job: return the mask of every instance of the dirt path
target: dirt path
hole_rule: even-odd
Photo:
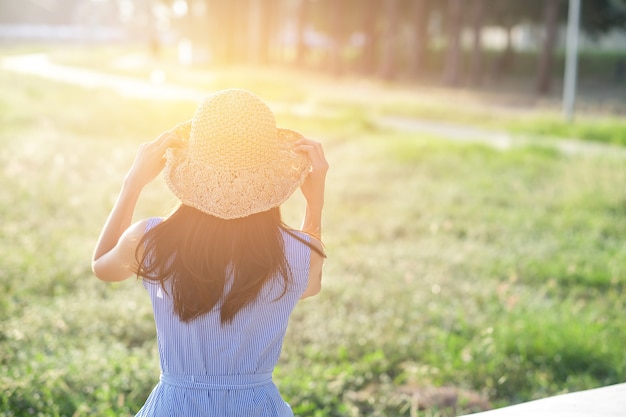
[[[562,138],[546,138],[516,135],[503,131],[484,129],[472,126],[410,118],[394,116],[384,116],[374,120],[379,126],[403,132],[410,132],[440,136],[448,140],[457,142],[480,143],[488,145],[498,149],[505,150],[517,146],[526,146],[531,145],[553,147],[565,154],[589,154],[626,157],[626,149],[619,146],[601,143]]]
[[[126,97],[145,99],[191,101],[197,102],[206,95],[206,92],[191,88],[161,83],[156,83],[132,77],[118,75],[55,63],[49,60],[47,54],[31,54],[7,57],[2,60],[0,67],[4,70],[18,72],[37,76],[60,82],[76,85],[86,88],[105,88],[110,89]]]
[[[29,54],[2,58],[0,65],[1,70],[18,72],[37,76],[86,88],[104,88],[113,90],[123,96],[144,99],[189,101],[198,102],[210,92],[183,86],[164,83],[158,83],[133,77],[118,75],[56,63],[50,60],[46,54]],[[532,144],[544,146],[553,146],[565,154],[599,154],[626,157],[626,149],[618,146],[567,139],[555,139],[535,138],[517,135],[504,131],[489,130],[470,126],[422,119],[393,116],[379,116],[374,118],[373,123],[383,128],[397,131],[435,136],[452,141],[461,142],[482,143],[501,150]],[[305,104],[297,105],[271,102],[269,104],[274,111],[301,114],[319,114],[319,109],[313,109]]]

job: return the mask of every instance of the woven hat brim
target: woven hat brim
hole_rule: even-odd
[[[303,137],[298,133],[288,129],[278,129],[279,149],[275,159],[263,165],[250,168],[228,169],[230,170],[219,169],[196,160],[189,153],[187,147],[169,149],[166,153],[166,165],[164,171],[165,182],[173,193],[185,204],[211,215],[225,219],[241,218],[279,206],[287,200],[304,181],[310,170],[311,165],[308,157],[293,150],[296,141]],[[173,129],[182,137],[184,142],[188,140],[186,124],[182,124]]]

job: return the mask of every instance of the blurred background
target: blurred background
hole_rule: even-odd
[[[442,1],[420,0],[237,0],[226,2],[206,0],[26,0],[21,2],[3,1],[0,5],[0,38],[6,45],[17,42],[114,43],[144,44],[153,55],[173,53],[180,64],[218,66],[238,64],[290,66],[329,73],[337,77],[358,76],[468,88],[494,89],[544,95],[561,90],[568,2],[561,0],[452,0]],[[625,79],[626,21],[626,4],[621,0],[582,0],[580,50],[580,84],[584,91],[591,90],[615,98],[623,96]]]

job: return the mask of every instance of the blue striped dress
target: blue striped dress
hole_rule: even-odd
[[[283,297],[276,300],[283,290],[282,279],[274,280],[264,287],[256,301],[239,311],[231,324],[221,325],[218,308],[188,323],[182,322],[173,312],[173,301],[157,282],[142,280],[151,300],[156,326],[161,372],[160,380],[136,416],[165,417],[294,417],[290,407],[283,399],[272,380],[272,372],[279,358],[290,314],[307,286],[310,256],[310,249],[285,232],[284,241],[287,259],[293,274],[293,283]],[[148,230],[161,220],[155,218],[148,222]]]

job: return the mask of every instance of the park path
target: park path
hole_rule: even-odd
[[[196,89],[186,87],[162,84],[152,82],[133,77],[117,75],[89,69],[60,64],[51,61],[46,54],[31,54],[5,57],[2,61],[0,67],[4,70],[33,75],[56,81],[75,85],[87,88],[103,88],[110,89],[126,97],[145,99],[191,101],[197,102],[206,94]]]
[[[129,76],[117,75],[100,71],[56,63],[50,60],[45,53],[4,57],[0,63],[0,69],[10,71],[33,75],[60,82],[81,86],[85,88],[103,88],[112,90],[126,97],[145,99],[185,101],[198,102],[211,92],[184,86],[152,81]],[[502,150],[531,144],[554,147],[564,154],[599,154],[626,157],[626,148],[611,145],[564,138],[556,140],[517,135],[504,131],[486,129],[465,125],[414,118],[387,115],[373,117],[372,122],[379,127],[395,131],[419,134],[426,134],[457,142],[480,143]],[[307,103],[299,104],[291,104],[271,102],[269,104],[273,111],[304,115],[311,114],[332,115]]]
[[[553,147],[562,153],[570,155],[581,154],[607,155],[621,157],[626,157],[626,148],[610,144],[566,138],[548,138],[534,137],[527,135],[518,135],[503,131],[479,128],[474,126],[395,116],[385,116],[376,119],[375,123],[382,127],[403,132],[413,132],[417,134],[428,134],[444,138],[451,141],[470,143],[481,143],[501,150],[505,150],[518,146],[524,146],[533,145],[549,147]]]

